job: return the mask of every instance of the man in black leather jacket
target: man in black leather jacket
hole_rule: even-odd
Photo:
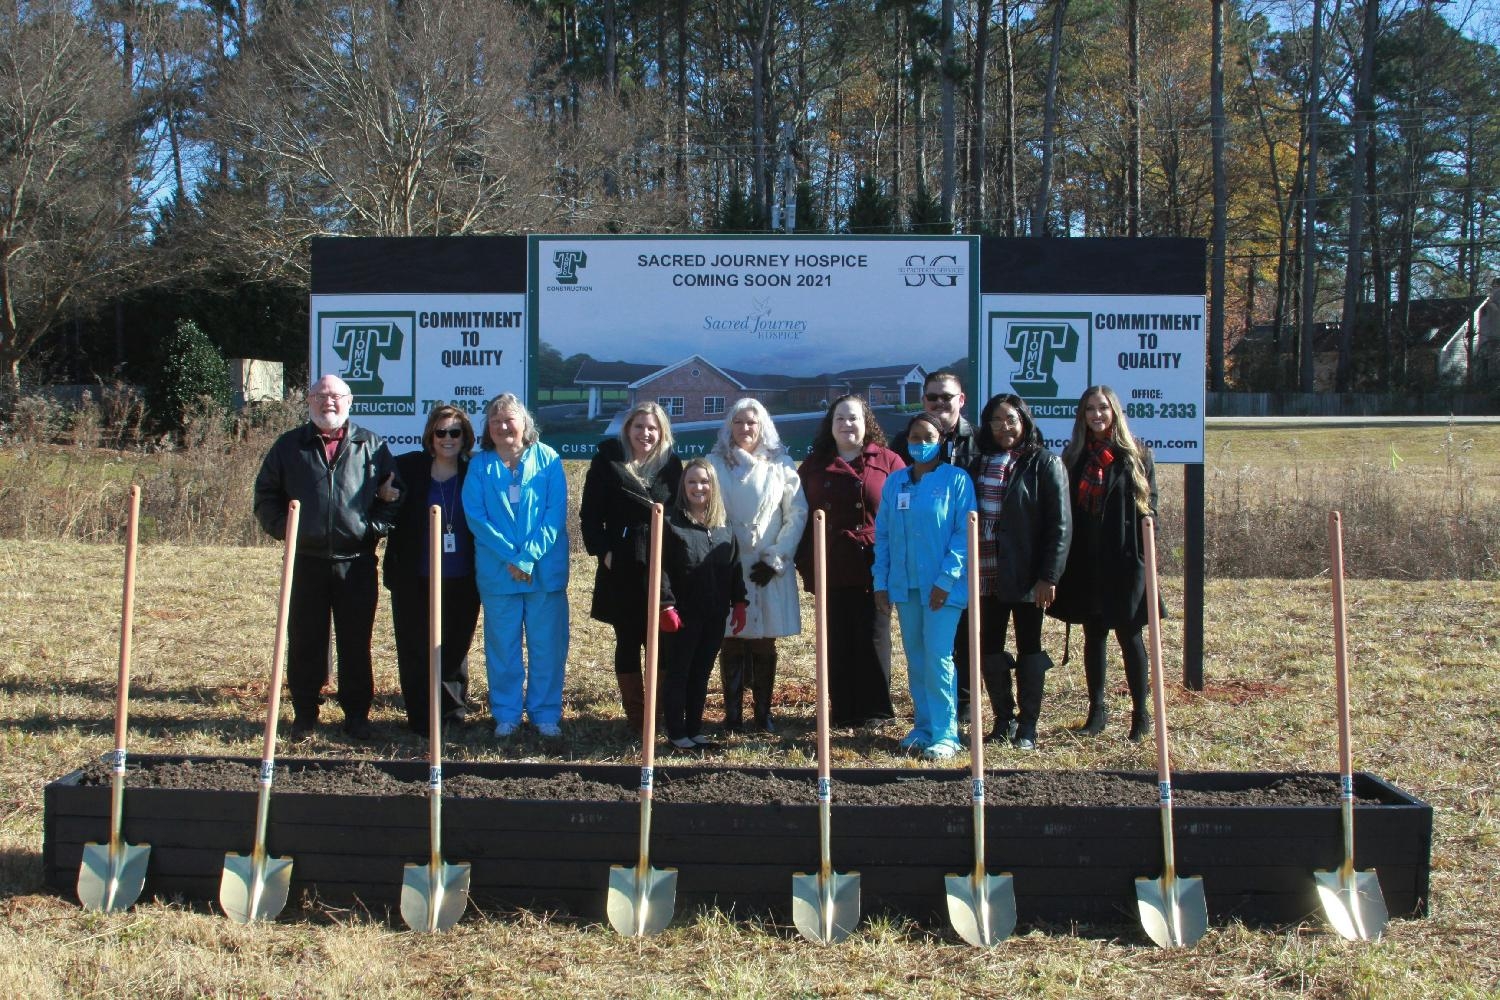
[[[327,675],[327,653],[331,615],[337,643],[338,699],[344,713],[343,732],[356,739],[373,738],[368,718],[374,690],[370,647],[377,600],[376,544],[390,529],[401,496],[393,458],[381,437],[348,421],[352,395],[345,381],[327,374],[314,384],[307,395],[310,422],[280,435],[263,460],[254,488],[254,511],[263,529],[274,538],[285,539],[288,502],[296,498],[301,506],[288,626],[287,679],[294,712],[292,738],[308,737],[317,725],[321,689]]]

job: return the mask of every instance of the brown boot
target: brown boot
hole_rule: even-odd
[[[617,673],[616,677],[628,727],[633,734],[638,736],[642,733],[644,718],[644,689],[642,673]]]

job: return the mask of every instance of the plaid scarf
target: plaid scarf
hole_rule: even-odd
[[[980,514],[981,540],[979,562],[981,591],[986,594],[994,592],[998,574],[998,558],[996,548],[992,541],[997,533],[1001,510],[1016,459],[1016,452],[1005,452],[987,457],[977,477],[976,496]]]
[[[1088,446],[1088,456],[1077,486],[1076,495],[1079,506],[1088,513],[1096,515],[1101,514],[1105,492],[1105,480],[1108,469],[1115,459],[1114,451],[1107,442],[1090,442]]]

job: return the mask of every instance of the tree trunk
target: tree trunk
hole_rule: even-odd
[[[1211,92],[1212,116],[1213,205],[1209,332],[1210,383],[1213,391],[1222,391],[1224,387],[1224,338],[1226,281],[1227,183],[1225,156],[1226,120],[1225,116],[1223,60],[1224,48],[1224,0],[1212,0]],[[1138,218],[1139,185],[1137,180],[1132,208],[1132,220]],[[1133,160],[1132,171],[1139,171],[1138,145],[1137,158]],[[1132,8],[1136,7],[1136,0],[1132,0]],[[1135,125],[1139,128],[1138,116]]]
[[[1363,232],[1365,209],[1365,176],[1362,168],[1367,138],[1374,121],[1373,84],[1375,39],[1379,24],[1379,0],[1366,0],[1363,18],[1361,49],[1355,87],[1353,168],[1350,172],[1351,193],[1348,220],[1346,264],[1336,377],[1336,391],[1349,392],[1353,384],[1352,340],[1363,283]]]
[[[986,208],[986,156],[987,134],[986,119],[987,53],[991,0],[978,0],[972,73],[971,109],[968,224],[967,228],[970,233],[979,233],[985,228]]]
[[[1129,79],[1127,101],[1127,235],[1132,238],[1140,236],[1142,157],[1139,31],[1139,0],[1128,0],[1128,47]],[[1221,0],[1215,0],[1214,5],[1216,11],[1214,25],[1217,43],[1214,58],[1214,66],[1219,75],[1219,91],[1222,91],[1222,19]],[[1220,92],[1220,114],[1222,114],[1222,96]]]
[[[1005,217],[1005,236],[1016,237],[1019,217],[1018,189],[1016,171],[1015,71],[1012,29],[1009,0],[1001,0],[1002,38],[1005,70],[1003,94],[1004,113],[1003,145],[1005,160],[1005,168],[1002,185],[1002,199]]]
[[[1317,282],[1316,249],[1317,192],[1320,118],[1321,114],[1322,32],[1323,0],[1313,0],[1311,52],[1308,70],[1308,91],[1306,107],[1307,160],[1303,187],[1304,207],[1302,253],[1302,276],[1300,376],[1300,387],[1302,392],[1314,392],[1315,385],[1316,286]]]
[[[941,77],[941,109],[943,149],[940,205],[942,221],[949,226],[953,224],[956,186],[956,134],[954,37],[954,0],[942,0],[941,15],[942,58]]]
[[[1045,87],[1040,175],[1031,213],[1031,236],[1048,236],[1046,223],[1050,200],[1051,178],[1057,117],[1056,98],[1064,20],[1069,0],[1053,0],[1053,13],[1049,65]]]

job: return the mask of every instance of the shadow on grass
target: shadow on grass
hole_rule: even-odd
[[[21,850],[0,850],[0,899],[46,891],[41,853]]]

